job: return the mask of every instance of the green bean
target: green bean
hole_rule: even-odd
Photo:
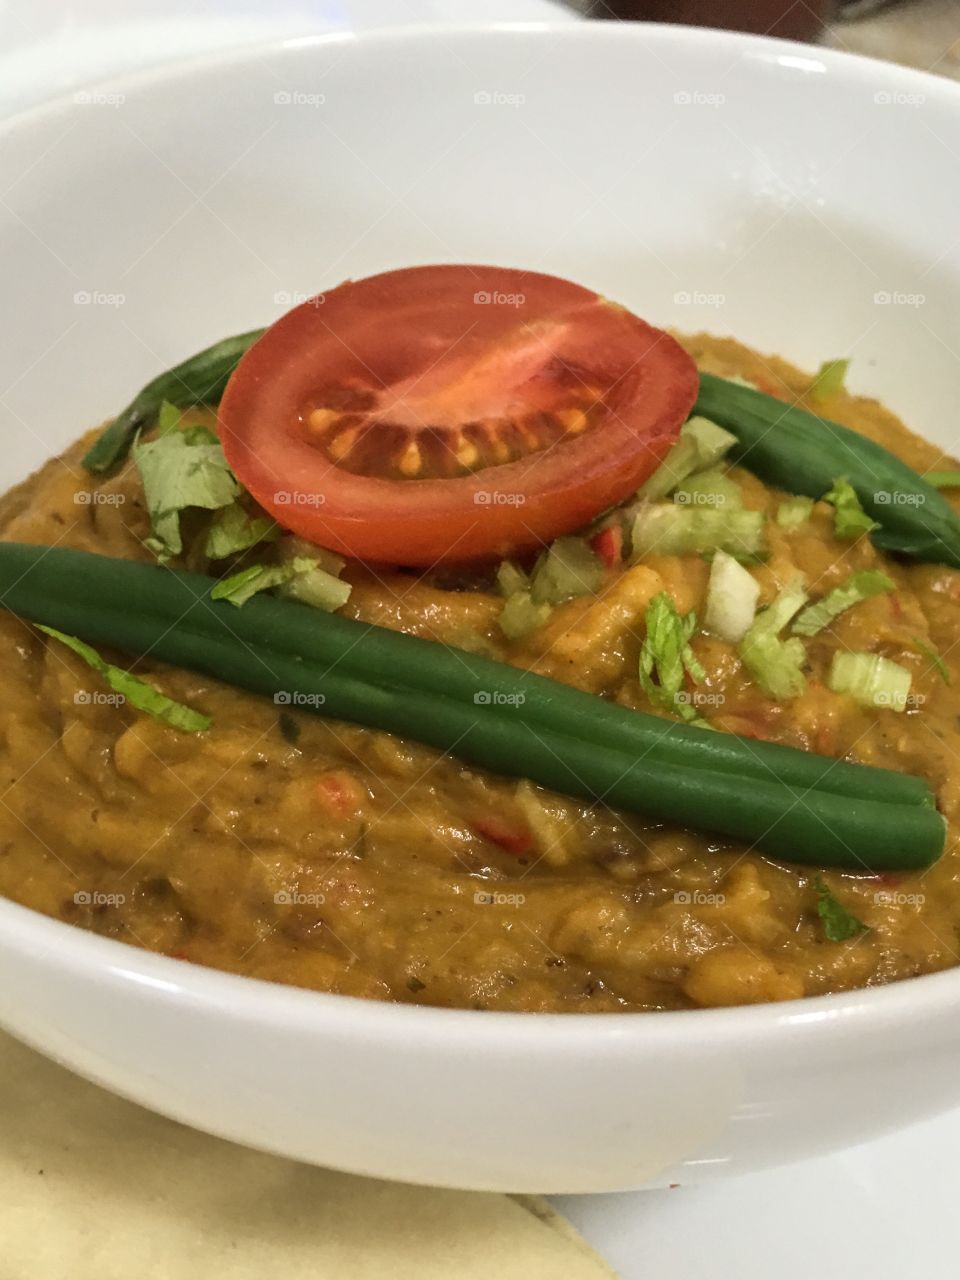
[[[593,732],[607,713],[635,715],[537,676],[529,679],[556,691],[554,699],[506,702],[452,674],[463,655],[427,641],[345,619],[321,615],[297,603],[259,597],[239,609],[208,598],[214,579],[87,553],[0,543],[0,603],[21,616],[80,636],[87,641],[153,657],[205,673],[262,694],[283,694],[322,714],[406,735],[505,775],[529,777],[547,787],[643,813],[656,820],[694,825],[751,843],[779,859],[873,871],[929,865],[943,851],[944,825],[924,787],[908,800],[886,788],[886,799],[787,784],[775,776],[748,776],[704,762],[703,750],[715,736],[695,729],[689,739],[669,737],[666,753],[652,739],[643,754]],[[597,717],[570,715],[569,694],[593,704]],[[897,776],[859,766],[848,766],[859,775]],[[412,655],[417,654],[422,675],[410,681]],[[489,662],[481,671],[485,679],[502,665]],[[387,655],[404,653],[388,670]]]
[[[879,548],[923,560],[960,567],[960,519],[938,490],[881,445],[848,428],[753,389],[707,373],[701,373],[699,395],[694,410],[733,433],[739,442],[731,451],[730,457],[765,481],[791,492],[821,499],[838,477],[846,477],[856,492],[863,507],[880,526],[870,537]]]
[[[244,605],[241,614],[271,649],[282,649],[301,657],[359,668],[364,677],[379,683],[400,683],[428,694],[438,690],[472,703],[485,699],[496,705],[523,705],[525,718],[548,727],[573,724],[583,737],[627,752],[638,761],[650,756],[683,767],[709,769],[857,798],[934,804],[924,780],[889,770],[864,767],[784,746],[714,732],[622,707],[577,689],[485,657],[331,614],[321,616],[311,609],[291,612],[286,602],[259,595]],[[82,584],[94,559],[106,560],[100,581],[110,580],[106,597],[139,598],[142,612],[187,612],[198,599],[206,609],[210,578],[156,568],[154,591],[143,593],[143,564],[58,550],[43,559],[46,588],[65,604],[76,597],[82,614],[88,599]],[[0,544],[0,563],[17,557],[8,544]]]
[[[124,460],[138,431],[152,424],[163,402],[167,401],[180,408],[218,404],[228,381],[240,359],[265,330],[260,329],[223,340],[187,359],[148,383],[96,440],[82,460],[87,470],[98,474],[108,472]]]

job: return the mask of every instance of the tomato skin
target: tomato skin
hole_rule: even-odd
[[[222,444],[231,467],[251,493],[283,526],[305,538],[351,557],[415,566],[475,561],[534,551],[629,496],[658,465],[674,441],[697,396],[698,378],[693,361],[670,336],[576,284],[536,273],[489,267],[436,266],[401,270],[342,285],[284,315],[246,354],[226,389],[219,415]],[[502,362],[502,385],[488,372],[483,390],[494,388],[497,403],[548,411],[562,381],[583,375],[604,389],[596,423],[579,435],[523,457],[452,478],[387,479],[339,467],[305,437],[302,422],[304,401],[319,384],[349,385],[361,379],[381,392],[399,384],[438,383],[447,364],[454,366],[449,397],[439,387],[432,400],[448,412],[461,387],[467,401],[474,392],[475,368],[497,367]],[[479,298],[524,298],[524,304],[477,303]]]

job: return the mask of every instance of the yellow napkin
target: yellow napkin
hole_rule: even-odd
[[[220,1280],[260,1280],[271,1273],[287,1280],[381,1280],[609,1280],[614,1274],[564,1221],[536,1198],[418,1188],[327,1171],[257,1153],[163,1119],[92,1085],[0,1034],[0,1280]]]

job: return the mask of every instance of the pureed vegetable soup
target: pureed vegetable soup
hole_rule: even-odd
[[[950,825],[945,856],[924,873],[857,876],[781,863],[733,841],[651,821],[483,771],[401,737],[317,716],[293,696],[272,701],[185,671],[141,661],[135,670],[160,692],[210,718],[205,732],[182,732],[135,706],[77,654],[8,614],[0,614],[3,705],[0,892],[51,916],[169,955],[253,976],[333,992],[436,1005],[535,1011],[652,1010],[784,999],[886,982],[956,964],[960,907],[955,843],[960,761],[959,573],[939,565],[895,559],[878,551],[861,529],[838,536],[843,502],[806,504],[725,463],[676,492],[674,505],[758,513],[763,552],[745,559],[762,607],[801,577],[814,604],[842,585],[848,591],[805,627],[802,688],[778,699],[763,691],[736,644],[703,629],[711,564],[700,554],[643,553],[635,564],[622,558],[617,535],[603,529],[575,570],[591,577],[589,592],[529,617],[530,600],[502,618],[513,583],[444,571],[422,574],[327,563],[330,578],[351,587],[341,613],[529,668],[629,708],[706,721],[717,729],[927,778]],[[144,540],[155,539],[136,466],[95,481],[79,465],[90,437],[6,496],[0,508],[3,538],[152,561]],[[828,378],[816,409],[880,442],[921,473],[943,464],[941,456],[873,401],[851,398]],[[729,341],[700,336],[683,341],[702,370],[750,381],[791,401],[810,390],[811,377]],[[665,670],[637,665],[655,609],[696,614],[671,711],[659,693]],[[897,679],[880,684],[880,707],[829,687],[835,654],[876,654],[910,673],[899,705]],[[308,549],[286,537],[269,545],[268,560],[289,563]],[[743,583],[724,598],[743,608]],[[790,661],[767,678],[792,680]],[[185,414],[188,424],[212,421],[200,410]]]

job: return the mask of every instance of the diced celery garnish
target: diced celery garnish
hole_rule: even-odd
[[[499,626],[504,635],[511,640],[523,639],[544,624],[553,610],[547,603],[534,603],[528,590],[520,590],[507,597],[498,619]]]
[[[827,680],[830,689],[839,693],[849,693],[861,706],[886,708],[902,713],[906,707],[912,680],[910,671],[894,661],[875,654],[863,652],[839,652],[834,655]]]
[[[672,500],[679,505],[691,506],[742,507],[742,494],[740,488],[732,478],[718,468],[712,468],[688,477],[675,488]]]
[[[505,560],[499,565],[496,576],[496,582],[499,592],[505,597],[509,597],[516,592],[529,589],[529,577],[523,570],[512,561]]]
[[[681,436],[693,439],[697,450],[698,458],[697,470],[705,469],[715,465],[724,458],[729,450],[737,441],[737,437],[709,419],[700,415],[693,415],[681,429]]]
[[[569,599],[595,592],[602,583],[603,565],[584,538],[563,536],[554,541],[538,560],[530,576],[511,561],[502,561],[496,576],[498,589],[506,598],[498,620],[500,628],[509,639],[522,639],[545,624],[555,606]]]
[[[593,593],[600,587],[603,577],[603,565],[584,538],[560,537],[554,541],[538,561],[531,578],[530,592],[534,604],[556,605],[575,597]]]
[[[334,612],[343,606],[351,595],[351,585],[323,569],[318,567],[299,574],[280,587],[281,594],[327,612]]]
[[[763,513],[737,509],[710,507],[689,507],[672,504],[642,504],[635,515],[632,536],[632,545],[635,559],[652,554],[703,554],[723,550],[737,557],[754,557],[763,551]]]
[[[638,491],[638,497],[652,500],[664,497],[688,476],[716,465],[736,442],[736,437],[706,418],[696,415],[688,420],[681,429],[678,439],[659,467]]]

